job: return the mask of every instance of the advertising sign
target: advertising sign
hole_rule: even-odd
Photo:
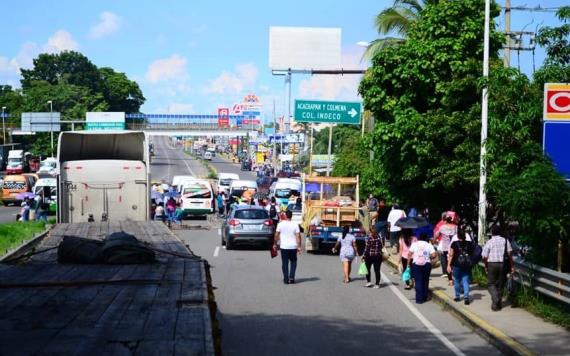
[[[125,112],[86,112],[86,130],[125,130]]]
[[[566,83],[545,83],[544,92],[544,110],[543,121],[564,121],[570,121],[570,84]]]
[[[229,125],[229,112],[230,114],[229,108],[218,108],[218,127],[228,127]]]
[[[269,138],[269,143],[272,144],[274,140],[277,144],[284,143],[303,143],[305,140],[304,134],[279,134],[275,135],[270,135]]]
[[[570,179],[570,121],[544,121],[543,140],[543,146],[545,155],[547,156],[552,160],[553,164],[559,173],[564,176],[568,182]]]
[[[303,100],[295,100],[295,121],[300,122],[325,123],[346,124],[360,124],[362,107],[361,103],[355,102],[312,101]]]

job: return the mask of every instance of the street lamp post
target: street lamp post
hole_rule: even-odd
[[[54,148],[53,133],[53,104],[52,100],[47,101],[47,102],[50,106],[50,127],[51,145],[51,156],[53,157]]]
[[[486,232],[486,209],[487,205],[486,190],[487,171],[486,164],[486,146],[488,126],[488,88],[486,83],[482,90],[482,102],[481,125],[480,177],[479,197],[478,212],[478,241],[480,244],[485,242]],[[489,57],[490,15],[490,0],[485,0],[484,48],[483,69],[483,76],[486,80],[489,75]]]
[[[2,109],[2,117],[3,135],[3,144],[6,144],[5,126],[5,114],[6,106],[3,106]]]

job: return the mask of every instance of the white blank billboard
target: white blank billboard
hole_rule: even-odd
[[[335,28],[284,27],[270,27],[269,34],[269,67],[273,70],[323,70],[340,69],[341,65],[341,28]]]
[[[60,122],[60,112],[23,112],[21,115],[21,131],[34,132],[57,132],[61,131]]]

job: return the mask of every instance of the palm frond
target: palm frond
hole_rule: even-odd
[[[396,8],[406,8],[414,10],[416,13],[420,13],[423,10],[424,6],[425,8],[424,3],[430,2],[430,0],[427,1],[423,1],[421,2],[417,0],[395,0],[393,6],[391,7]],[[437,0],[431,0],[432,1],[439,1]]]
[[[384,49],[391,46],[395,46],[403,43],[405,40],[401,38],[389,37],[385,37],[387,38],[383,38],[377,39],[372,41],[366,49],[362,56],[362,60],[370,60],[377,54]]]

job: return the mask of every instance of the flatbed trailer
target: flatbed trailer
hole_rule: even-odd
[[[194,254],[183,242],[160,222],[148,221],[125,221],[121,222],[62,223],[55,226],[36,248],[37,252],[56,247],[66,235],[101,240],[110,233],[123,231],[133,235],[153,249],[163,251],[156,254],[157,262],[152,264],[114,265],[62,264],[57,262],[57,248],[38,254],[16,264],[0,264],[0,355],[60,354],[141,355],[145,354],[178,355],[220,355],[219,342],[215,328],[215,305],[207,261]]]

